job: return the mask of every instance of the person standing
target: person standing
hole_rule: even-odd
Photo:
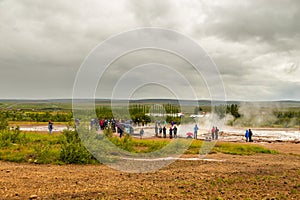
[[[164,125],[163,130],[163,138],[166,138],[166,127]]]
[[[94,126],[94,121],[93,117],[90,121],[90,130],[92,130]]]
[[[253,142],[252,137],[253,134],[251,129],[249,129],[249,142]]]
[[[215,140],[218,140],[219,132],[219,130],[216,126],[215,131]]]
[[[198,128],[197,124],[195,124],[194,129],[194,139],[197,139],[197,133],[199,128]]]
[[[156,122],[155,124],[155,135],[157,138],[158,134],[158,127]]]
[[[75,127],[78,127],[80,125],[80,121],[77,117],[75,120]]]
[[[144,132],[143,128],[141,128],[140,133],[140,138],[141,140],[144,134]]]
[[[49,134],[52,134],[53,128],[53,123],[50,119],[48,122],[48,126]]]
[[[213,128],[211,130],[211,139],[214,140],[215,139],[214,134],[215,136],[215,127],[213,125]]]
[[[171,140],[173,136],[172,137],[172,133],[173,131],[172,126],[170,126],[169,131],[169,136]]]
[[[174,134],[174,138],[177,138],[177,127],[175,125],[173,129]]]
[[[120,123],[119,128],[118,126],[119,134],[120,139],[123,135],[123,133],[125,126],[124,128],[123,124]]]
[[[159,134],[161,138],[162,136],[162,130],[163,130],[161,126],[159,128]]]
[[[101,130],[104,130],[104,120],[102,118],[99,122]]]
[[[249,133],[248,128],[245,133],[246,141],[247,143],[249,140]]]

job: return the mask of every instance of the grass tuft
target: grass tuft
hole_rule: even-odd
[[[214,149],[218,152],[235,155],[252,155],[257,153],[270,154],[276,154],[279,152],[272,150],[270,150],[258,145],[249,144],[233,143],[218,143],[215,147]]]

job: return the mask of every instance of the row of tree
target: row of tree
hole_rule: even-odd
[[[4,110],[6,111],[1,111],[1,116],[7,120],[10,121],[29,121],[42,122],[46,122],[50,120],[58,122],[68,122],[72,120],[73,116],[72,112],[29,112],[14,110]]]
[[[136,123],[147,123],[151,122],[151,117],[146,114],[150,113],[163,114],[170,114],[177,113],[181,112],[179,106],[174,105],[170,104],[158,105],[149,105],[133,104],[128,107],[116,107],[112,108],[108,106],[101,106],[96,108],[96,114],[99,119],[110,119],[114,118],[123,119],[131,119]],[[165,120],[168,122],[174,121],[179,121],[181,117],[173,117],[167,116]]]
[[[233,104],[229,105],[223,105],[215,106],[214,111],[222,120],[226,115],[226,114],[230,114],[231,115],[236,119],[241,117],[241,114],[239,112],[239,106],[236,104]]]
[[[280,125],[289,125],[287,124],[294,125],[299,125],[300,127],[300,111],[274,111],[274,116],[276,116],[277,120],[276,119],[275,124]]]

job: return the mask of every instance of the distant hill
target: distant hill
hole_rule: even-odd
[[[138,104],[180,104],[185,106],[198,104],[200,106],[210,106],[211,104],[215,105],[234,104],[239,104],[237,105],[245,104],[249,104],[258,105],[262,107],[270,107],[274,106],[283,107],[300,107],[300,101],[285,100],[279,101],[229,101],[223,102],[225,101],[220,101],[200,100],[187,100],[165,99],[137,99],[135,100],[129,100],[130,104],[131,103]],[[27,99],[0,99],[0,103],[19,104],[72,104],[73,99],[39,99],[35,100]],[[111,101],[110,99],[77,99],[76,102],[78,103],[83,102],[81,103],[95,101],[96,104],[109,104],[112,102],[115,104],[127,104],[128,100],[115,100]]]

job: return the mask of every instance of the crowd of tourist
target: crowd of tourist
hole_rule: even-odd
[[[136,124],[131,120],[105,119],[91,119],[90,124],[90,129],[99,130],[104,130],[106,127],[110,127],[113,133],[118,133],[121,138],[125,132],[130,134],[134,134],[134,127],[139,127],[139,132],[138,133],[141,139],[142,139],[145,133],[145,125],[139,126],[139,124]],[[154,126],[154,131],[155,137],[168,138],[172,139],[178,137],[178,126],[175,122],[168,123],[165,121],[161,122],[157,121]],[[218,140],[220,131],[217,126],[213,126],[210,132],[210,136],[205,139],[212,140]],[[198,139],[198,135],[199,128],[197,124],[194,125],[193,132],[188,135],[187,134],[187,138],[191,138]],[[253,142],[252,137],[253,134],[251,129],[247,129],[245,134],[246,142]],[[49,121],[49,132],[52,133],[52,124],[54,123]],[[75,124],[78,125],[80,124],[79,120],[75,118]]]

